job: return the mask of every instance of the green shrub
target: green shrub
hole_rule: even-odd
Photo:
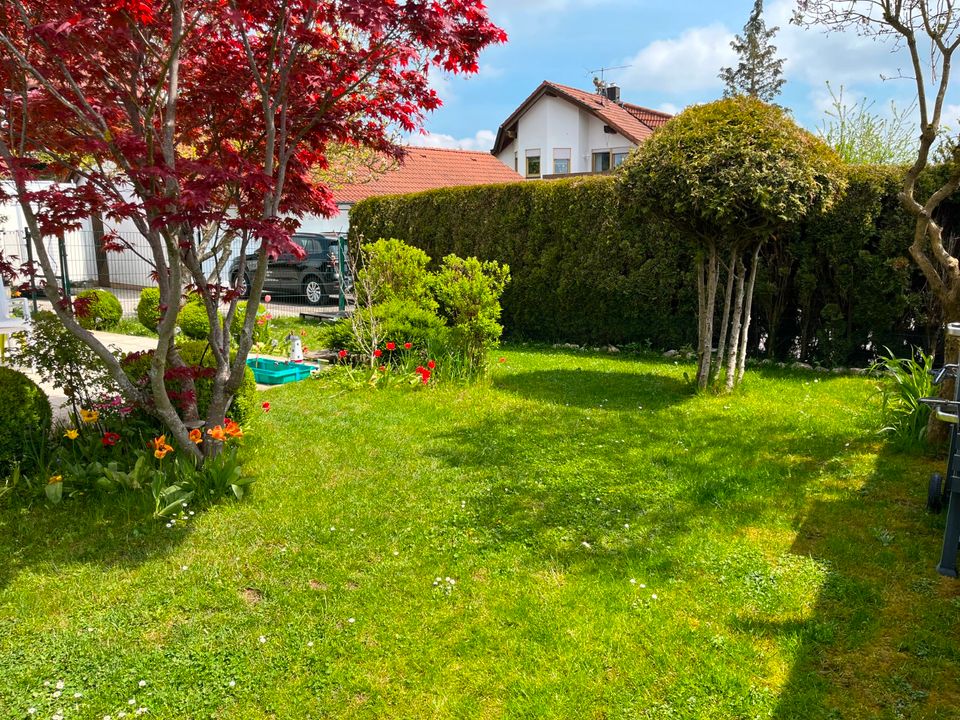
[[[51,425],[52,413],[49,401],[45,394],[36,383],[22,373],[0,365],[0,407],[4,408],[0,415],[0,474],[4,473],[11,463],[21,461],[27,448],[27,432],[47,431]]]
[[[122,308],[118,299],[107,290],[97,288],[80,291],[76,296],[74,304],[77,320],[82,327],[89,330],[106,330],[114,328],[122,317]]]
[[[202,301],[193,295],[181,309],[178,315],[178,325],[185,336],[194,340],[206,340],[210,333],[210,326],[206,308]]]
[[[395,300],[413,303],[427,310],[436,311],[437,305],[431,290],[431,277],[428,268],[430,257],[420,249],[396,239],[381,239],[363,246],[361,256],[363,266],[358,273],[358,303],[367,304],[365,294],[368,287],[373,294],[372,304],[378,305]]]
[[[259,305],[257,315],[257,321],[254,325],[253,334],[253,342],[256,343],[264,342],[269,336],[269,320],[265,306]],[[238,341],[246,318],[247,305],[247,301],[239,301],[230,327],[231,335],[235,341]]]
[[[253,418],[256,407],[256,382],[252,371],[248,366],[244,371],[244,378],[234,398],[228,413],[231,418],[240,424],[244,424]],[[178,350],[183,361],[190,366],[211,368],[215,368],[215,361],[206,341],[187,341],[178,344]],[[213,387],[213,380],[209,378],[200,378],[194,381],[197,393],[198,411],[201,418],[205,417],[208,409]]]
[[[75,411],[82,407],[89,407],[93,399],[104,393],[111,394],[119,392],[117,386],[101,360],[87,345],[70,333],[53,312],[41,310],[31,316],[30,332],[17,334],[17,344],[11,348],[9,355],[11,364],[21,367],[33,369],[43,381],[62,391],[73,405]]]
[[[454,342],[467,364],[468,375],[483,374],[486,370],[488,351],[498,345],[503,329],[498,321],[501,314],[500,298],[510,278],[509,267],[492,261],[481,262],[474,257],[463,259],[452,254],[444,258],[435,282],[436,293],[441,305],[441,310],[450,325]]]
[[[234,398],[228,413],[231,419],[243,424],[253,418],[257,408],[256,383],[253,372],[248,366],[244,371],[244,378]],[[188,366],[196,368],[214,368],[216,363],[206,341],[188,340],[178,344],[177,348],[181,358]],[[130,354],[122,363],[125,372],[134,384],[142,386],[146,384],[154,351]],[[212,394],[213,378],[198,377],[194,381],[199,417],[205,418]],[[167,389],[174,394],[181,391],[181,385],[174,379],[167,379]]]
[[[502,297],[504,333],[514,338],[593,345],[638,343],[665,350],[695,343],[697,303],[692,251],[660,217],[657,208],[640,200],[629,203],[619,194],[616,175],[474,187],[447,188],[409,195],[370,198],[357,203],[350,212],[351,246],[363,238],[399,238],[437,259],[452,253],[508,263],[512,278]],[[756,354],[762,340],[765,354],[780,359],[863,366],[871,361],[878,347],[886,345],[902,356],[914,345],[930,348],[942,322],[926,283],[907,253],[912,230],[896,196],[902,169],[894,167],[849,167],[847,192],[830,211],[812,217],[765,247],[756,287],[750,349]],[[960,194],[944,203],[937,215],[947,233],[960,231]],[[938,167],[924,172],[919,181],[932,186],[949,169]]]
[[[156,332],[158,326],[161,320],[159,307],[160,305],[160,293],[159,288],[151,287],[141,289],[140,298],[137,307],[137,316],[141,324],[151,332]]]

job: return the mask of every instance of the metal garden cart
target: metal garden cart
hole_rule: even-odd
[[[941,558],[937,568],[940,574],[956,578],[958,574],[957,561],[960,544],[960,436],[960,382],[958,378],[958,362],[947,364],[935,372],[934,384],[938,385],[948,379],[955,379],[953,401],[939,398],[922,398],[922,402],[931,407],[937,418],[950,425],[950,440],[946,476],[936,472],[931,476],[928,489],[927,508],[931,513],[940,513],[945,506],[947,514]],[[948,336],[960,337],[960,323],[949,323],[946,331]]]

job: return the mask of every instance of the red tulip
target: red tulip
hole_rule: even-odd
[[[500,357],[498,361],[500,363],[504,363],[506,362],[506,358],[504,357]]]
[[[430,370],[435,369],[436,365],[435,361],[431,359],[431,360],[428,361],[427,366]]]
[[[389,351],[394,351],[396,348],[396,344],[393,342],[388,342],[386,345],[386,349]]]
[[[263,402],[262,404],[262,408],[264,412],[269,412],[270,410],[270,403],[268,402]]]
[[[116,433],[112,432],[105,432],[103,436],[101,441],[104,447],[111,447],[115,445],[120,439],[120,435]]]
[[[412,343],[408,342],[404,343],[404,348],[408,350],[410,350],[412,347]]]
[[[348,353],[345,349],[343,349],[338,352],[338,358],[343,359],[347,357]]]
[[[380,349],[376,349],[374,352],[374,357],[378,357],[377,358],[381,357],[383,353],[382,352]]]
[[[385,372],[386,370],[386,366],[384,365],[380,365],[378,369],[379,369],[380,372]]]

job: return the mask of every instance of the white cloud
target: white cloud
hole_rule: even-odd
[[[495,141],[495,133],[489,130],[480,130],[472,137],[458,139],[451,135],[445,134],[428,132],[421,135],[414,135],[407,138],[407,145],[422,147],[488,151],[492,148]]]
[[[669,102],[659,104],[655,109],[659,111],[673,115],[675,115],[682,111],[683,108],[673,103]]]
[[[905,68],[905,57],[893,52],[893,46],[870,37],[861,36],[852,30],[826,33],[819,29],[799,27],[789,23],[795,4],[792,0],[775,0],[764,13],[768,27],[779,26],[780,30],[774,40],[779,56],[785,59],[784,74],[788,81],[797,81],[817,86],[829,81],[836,87],[878,83],[882,78],[896,75],[900,68]],[[900,88],[892,87],[891,94]]]
[[[620,74],[621,84],[626,88],[640,90],[654,90],[669,93],[679,93],[705,90],[720,86],[718,75],[720,68],[731,64],[736,57],[729,45],[733,35],[722,23],[715,23],[708,26],[687,28],[676,38],[653,41],[623,63],[630,66]]]
[[[825,33],[815,28],[809,29],[790,24],[795,0],[775,0],[764,10],[767,27],[780,26],[774,42],[778,49],[778,56],[784,58],[784,75],[789,83],[799,83],[825,89],[825,82],[830,80],[835,86],[872,85],[881,82],[881,76],[892,77],[905,67],[903,55],[891,52],[892,46],[852,31]],[[633,90],[655,91],[675,96],[710,91],[718,95],[723,85],[718,76],[721,68],[734,65],[737,59],[730,43],[740,28],[735,31],[716,21],[710,25],[689,27],[678,36],[651,42],[622,63],[632,66],[621,75],[623,86]],[[912,83],[891,84],[889,95],[902,95],[904,91],[912,91]]]

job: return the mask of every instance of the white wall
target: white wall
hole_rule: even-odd
[[[104,219],[104,231],[115,231],[132,249],[120,253],[107,252],[111,284],[141,287],[156,285],[151,276],[154,270],[150,247],[132,221],[111,222]],[[81,230],[65,233],[65,240],[68,250],[68,272],[71,283],[95,281],[97,277],[95,250],[91,223],[86,220]],[[0,204],[0,248],[7,257],[14,255],[26,262],[27,257],[23,231],[26,226],[21,209],[15,201]],[[349,226],[349,205],[341,203],[339,213],[331,218],[308,216],[301,221],[300,230],[308,233],[346,232]],[[59,254],[57,240],[51,237],[44,241],[55,271],[59,274]],[[31,189],[40,189],[55,184],[47,181],[31,183]],[[239,240],[231,250],[231,254],[239,253]],[[7,187],[7,192],[12,194],[12,188]]]
[[[636,145],[618,133],[604,133],[604,122],[591,113],[559,97],[542,96],[517,121],[517,138],[506,146],[496,157],[512,170],[515,156],[519,159],[517,170],[522,176],[526,174],[526,150],[536,148],[540,150],[541,174],[553,174],[554,148],[571,148],[571,173],[592,172],[592,153],[601,150],[627,151]]]
[[[65,233],[64,240],[69,250],[67,270],[71,283],[88,281],[96,277],[96,265],[95,250],[90,240],[90,222],[84,222],[80,230]],[[6,255],[17,255],[22,263],[28,259],[26,246],[23,240],[26,222],[19,204],[12,200],[0,205],[0,246]],[[57,237],[44,238],[44,244],[55,272],[60,274],[60,260]],[[48,188],[57,184],[51,181],[38,181],[29,183],[28,189],[34,191]],[[10,183],[3,183],[6,193],[12,195],[14,190]]]
[[[338,206],[339,210],[338,214],[330,218],[325,218],[320,216],[310,215],[304,217],[300,224],[299,231],[306,233],[348,232],[349,226],[349,211],[353,204],[341,203]]]

